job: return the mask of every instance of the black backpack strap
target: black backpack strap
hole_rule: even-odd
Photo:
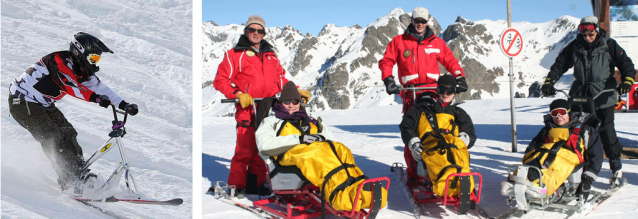
[[[265,98],[264,98],[258,103],[257,112],[255,112],[255,119],[254,124],[255,130],[257,129],[263,120],[268,114],[270,110],[271,109],[275,98],[273,97],[267,97]]]
[[[440,180],[443,176],[447,169],[452,168],[456,168],[457,172],[457,173],[461,173],[462,169],[462,167],[458,165],[454,164],[444,167],[441,171],[440,171],[435,181],[436,181]],[[455,189],[456,188],[457,180],[458,182],[458,177],[454,177],[454,179],[450,186],[451,189]]]

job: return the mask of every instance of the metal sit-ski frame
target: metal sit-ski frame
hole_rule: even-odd
[[[103,185],[102,185],[91,194],[98,194],[112,189],[117,187],[123,175],[128,195],[132,195],[139,196],[137,185],[133,176],[130,172],[130,167],[126,157],[122,138],[126,133],[125,125],[128,117],[128,112],[117,110],[114,105],[110,105],[113,111],[114,120],[112,122],[112,130],[109,134],[110,139],[100,146],[90,157],[85,163],[85,165],[81,170],[82,175],[88,174],[89,170],[89,167],[105,154],[111,150],[116,145],[120,154],[121,160],[117,167]],[[117,112],[124,115],[123,121],[118,120]]]

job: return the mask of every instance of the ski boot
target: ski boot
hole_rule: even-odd
[[[76,181],[75,185],[74,192],[76,196],[83,196],[83,195],[96,193],[102,186],[104,183],[104,179],[96,174],[85,171],[85,173],[81,176],[79,180]]]
[[[623,174],[622,171],[619,170],[613,173],[611,178],[610,181],[611,188],[618,188],[624,186],[627,182],[627,180]]]

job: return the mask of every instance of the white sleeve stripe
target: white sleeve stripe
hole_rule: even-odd
[[[89,80],[82,83],[82,85],[83,85],[95,92],[96,94],[100,95],[104,95],[108,96],[111,102],[117,106],[119,106],[120,103],[123,99],[118,95],[109,87],[104,83],[97,79],[98,78],[94,76],[89,79]]]
[[[242,52],[242,53],[239,60],[239,65],[238,63],[239,67],[238,65],[239,68],[240,73],[241,71],[241,63],[243,56],[245,52],[246,51]]]
[[[226,52],[227,63],[228,62],[230,66],[230,73],[228,78],[230,79],[232,77],[233,71],[233,67],[231,62],[229,58],[228,52]]]
[[[71,87],[74,93],[73,96],[79,99],[85,100],[84,96],[82,94],[78,88],[76,87]]]

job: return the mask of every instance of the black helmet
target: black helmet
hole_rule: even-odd
[[[80,33],[75,34],[70,45],[70,50],[73,57],[79,63],[81,67],[84,72],[84,76],[88,77],[94,75],[100,69],[96,64],[100,59],[103,52],[114,53],[108,47],[97,38],[89,34],[82,32],[78,32]]]

